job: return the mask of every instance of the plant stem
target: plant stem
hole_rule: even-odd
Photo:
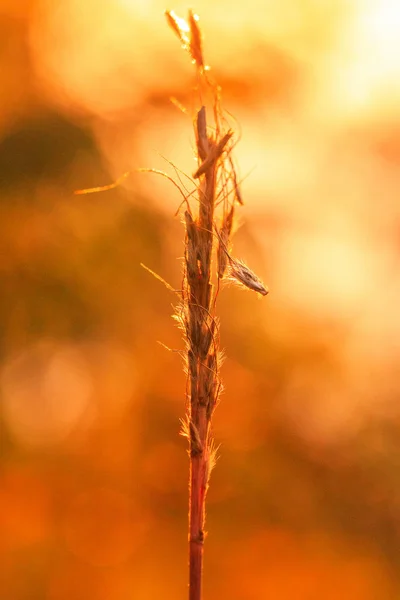
[[[216,371],[218,350],[218,334],[216,320],[210,313],[212,297],[211,271],[215,190],[215,164],[211,164],[205,172],[199,187],[199,212],[196,221],[187,212],[186,216],[187,238],[186,250],[187,313],[186,328],[188,344],[187,351],[188,370],[190,379],[189,426],[190,440],[189,530],[189,600],[201,600],[205,512],[205,500],[212,463],[212,442],[210,434],[211,417],[215,406],[217,391]],[[200,163],[206,156],[206,148],[215,143],[207,138],[205,108],[201,107],[197,117],[197,148]]]
[[[172,11],[166,11],[168,23],[196,65],[198,89],[202,105],[205,97],[211,93],[214,126],[208,132],[205,105],[198,111],[195,126],[197,149],[198,167],[193,176],[197,183],[199,207],[198,214],[194,216],[187,197],[180,189],[186,203],[185,222],[186,226],[184,272],[182,292],[182,303],[178,309],[177,318],[185,334],[188,381],[186,420],[183,433],[189,439],[190,455],[189,500],[189,600],[201,600],[205,514],[205,504],[210,474],[215,462],[215,452],[211,431],[212,416],[222,387],[219,378],[221,355],[219,347],[219,325],[214,315],[214,307],[220,280],[225,277],[225,272],[244,288],[250,289],[264,296],[269,292],[260,279],[242,262],[232,257],[229,250],[233,226],[235,205],[244,205],[231,155],[233,131],[227,128],[228,122],[221,108],[219,87],[208,77],[202,51],[202,39],[196,16],[190,10],[187,23]],[[217,293],[213,296],[212,274],[212,259],[215,251],[217,259],[216,275],[218,282]],[[220,206],[216,220],[214,214],[216,205]]]

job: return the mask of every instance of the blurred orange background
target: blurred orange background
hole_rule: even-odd
[[[0,0],[2,94],[0,98],[0,345],[0,450],[0,597],[9,600],[144,600],[185,598],[187,591],[187,458],[185,441],[178,435],[184,408],[185,378],[178,353],[168,353],[157,341],[179,350],[182,337],[171,321],[173,295],[139,265],[143,262],[177,288],[181,283],[183,228],[175,212],[181,199],[169,182],[152,174],[134,173],[117,189],[96,195],[73,196],[75,189],[108,184],[129,170],[152,166],[176,175],[162,155],[189,174],[194,170],[192,121],[169,101],[172,95],[191,110],[194,69],[166,24],[159,0]],[[397,0],[250,0],[240,3],[201,1],[195,6],[205,38],[205,54],[213,76],[223,88],[224,105],[240,124],[242,139],[236,150],[245,201],[234,249],[266,282],[272,292],[265,300],[230,286],[220,293],[225,392],[213,425],[220,455],[209,490],[204,582],[205,599],[390,600],[400,597],[400,202],[400,5]],[[178,4],[175,12],[185,16],[188,6]]]

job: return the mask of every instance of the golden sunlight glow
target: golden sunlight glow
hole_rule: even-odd
[[[282,246],[282,263],[279,271],[282,275],[282,293],[287,294],[287,299],[290,303],[295,302],[304,310],[323,316],[334,315],[344,318],[352,317],[357,308],[372,291],[377,269],[372,270],[373,265],[372,256],[367,254],[364,246],[354,235],[354,231],[350,230],[346,233],[325,231],[321,227],[320,231],[309,231],[295,235],[291,234]],[[284,277],[286,272],[291,274],[289,278]]]
[[[360,15],[358,20],[360,29],[369,40],[377,52],[377,59],[384,58],[387,64],[400,64],[400,58],[396,50],[399,46],[400,12],[400,3],[396,0],[369,0],[369,2],[362,2],[360,6]]]
[[[377,119],[383,111],[397,112],[400,99],[400,4],[395,0],[368,0],[355,4],[353,13],[339,36],[337,54],[333,55],[326,76],[327,88],[325,98],[328,104],[333,102],[336,110],[340,109],[344,116],[350,114],[357,119],[362,120],[373,113]]]
[[[1,377],[4,416],[8,427],[19,444],[29,446],[44,446],[60,443],[80,424],[90,406],[93,383],[86,364],[80,352],[73,348],[43,343],[27,349],[24,353],[8,363],[3,370]]]

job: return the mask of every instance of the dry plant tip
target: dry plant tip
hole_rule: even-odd
[[[239,185],[239,183],[237,180],[236,172],[233,161],[231,156],[229,156],[229,161],[231,168],[233,181],[235,198],[238,203],[243,206],[244,204]]]
[[[193,59],[196,64],[200,69],[204,69],[204,62],[202,50],[202,42],[201,33],[197,23],[198,23],[199,17],[190,10],[189,13],[189,24],[191,37],[190,40],[190,53]]]
[[[203,162],[206,159],[209,152],[209,144],[207,134],[206,111],[205,106],[202,106],[197,114],[196,132],[197,140],[197,147],[199,156]]]
[[[186,21],[182,18],[177,15],[174,11],[170,10],[166,10],[165,14],[168,24],[177,36],[185,48],[187,47],[190,42],[187,34],[190,32],[190,28]]]
[[[142,263],[140,263],[140,266],[150,273],[155,278],[162,283],[163,283],[168,290],[178,294],[182,293],[181,292],[181,290],[177,290],[173,288],[170,284],[159,275]]]
[[[206,173],[206,171],[212,167],[221,156],[223,153],[226,145],[233,135],[233,131],[230,130],[225,134],[217,144],[214,143],[209,152],[207,156],[193,175],[194,179],[198,178],[202,175]]]
[[[217,253],[218,270],[217,270],[219,279],[222,279],[226,270],[229,255],[227,251],[232,230],[234,213],[234,204],[232,204],[231,208],[228,213],[224,217],[220,231],[218,235],[219,241]]]
[[[260,278],[246,265],[242,261],[230,258],[230,266],[229,270],[230,278],[247,288],[260,294],[266,296],[269,292],[268,288],[264,285]]]
[[[190,10],[188,14],[188,22],[184,19],[180,17],[172,10],[166,10],[165,14],[168,24],[181,42],[183,46],[189,53],[193,61],[196,65],[200,72],[208,69],[204,63],[202,48],[202,39],[200,30],[198,24],[199,17]]]
[[[172,353],[174,353],[178,354],[182,356],[183,353],[182,352],[180,349],[175,349],[171,348],[162,342],[158,340],[157,343],[162,347],[168,351]]]
[[[187,114],[187,109],[178,99],[174,97],[170,97],[170,101],[178,110],[184,114]]]
[[[120,185],[125,179],[131,175],[131,170],[125,173],[114,182],[110,184],[103,186],[99,186],[91,188],[83,189],[74,191],[74,195],[81,195],[101,192],[110,190],[114,189]]]

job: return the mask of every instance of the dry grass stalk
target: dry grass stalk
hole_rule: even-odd
[[[210,97],[210,106],[213,122],[212,128],[207,124],[207,109],[201,99],[194,123],[198,167],[192,178],[185,175],[197,187],[189,193],[181,182],[179,169],[169,162],[183,187],[167,174],[156,169],[137,169],[163,175],[176,186],[183,197],[185,233],[184,277],[181,290],[175,290],[157,274],[143,265],[148,271],[182,298],[175,317],[183,331],[186,343],[185,355],[188,380],[187,393],[188,397],[186,418],[182,423],[182,434],[189,439],[190,470],[189,493],[189,600],[201,600],[205,514],[205,501],[211,472],[215,463],[216,452],[211,431],[212,417],[222,389],[219,373],[222,357],[219,340],[219,323],[215,315],[215,306],[221,280],[228,278],[246,288],[265,296],[269,291],[251,269],[230,254],[231,239],[234,226],[235,206],[244,205],[232,156],[234,132],[228,123],[220,103],[220,89],[210,78],[204,62],[201,35],[197,18],[190,10],[187,22],[171,11],[166,11],[167,21],[195,63],[198,77],[199,98]],[[110,190],[116,187],[129,176],[129,172],[110,185],[78,190],[75,194],[86,194]],[[212,262],[215,254],[217,263],[216,273],[212,272]],[[196,212],[192,208],[194,193],[198,200]],[[216,280],[216,290],[212,280]]]
[[[193,176],[197,183],[198,208],[195,212],[187,197],[184,219],[186,233],[182,298],[176,317],[184,333],[186,344],[186,357],[188,380],[188,409],[182,433],[189,439],[190,469],[189,504],[189,600],[201,600],[205,514],[205,502],[211,470],[215,462],[215,451],[211,430],[212,417],[222,388],[219,375],[221,356],[219,341],[219,324],[215,314],[215,307],[220,281],[228,270],[229,277],[249,289],[265,295],[269,292],[259,278],[245,265],[231,256],[229,250],[236,204],[243,204],[231,154],[233,147],[233,130],[229,127],[220,102],[220,90],[209,78],[203,56],[201,35],[197,18],[189,11],[188,22],[167,10],[166,15],[169,24],[191,56],[197,70],[199,98],[210,97],[213,126],[207,124],[207,107],[201,103],[194,122],[198,167]],[[217,259],[216,274],[212,272],[213,257],[216,253]],[[217,291],[212,283],[216,275]]]

